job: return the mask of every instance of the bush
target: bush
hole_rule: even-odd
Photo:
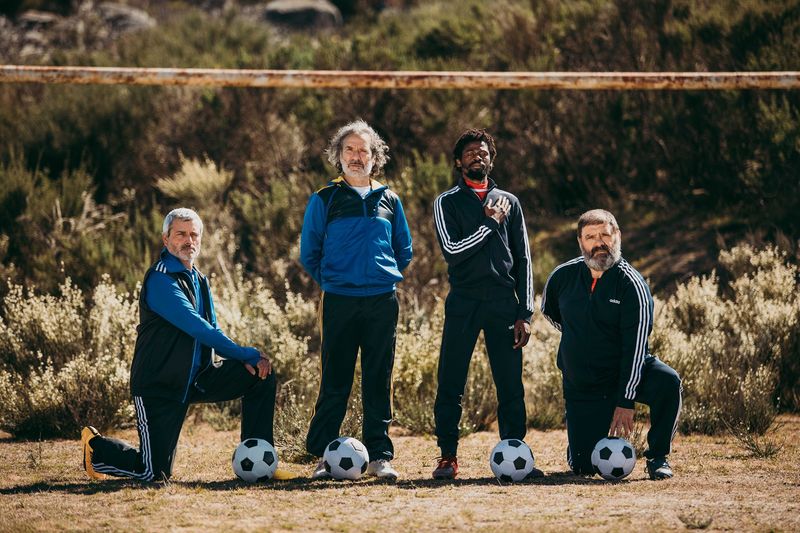
[[[762,435],[773,419],[777,405],[795,412],[798,408],[796,386],[800,363],[798,268],[774,248],[756,249],[744,244],[720,255],[720,264],[729,283],[721,283],[716,275],[691,279],[665,302],[656,299],[656,320],[650,348],[680,372],[685,386],[681,430],[717,433],[731,427]],[[4,302],[0,338],[0,428],[22,439],[73,435],[89,418],[101,428],[130,423],[133,415],[128,392],[128,369],[135,341],[137,294],[120,293],[105,277],[88,298],[67,279],[61,285],[59,295],[42,295],[12,283]],[[237,342],[266,350],[274,361],[279,384],[276,429],[277,439],[292,457],[305,458],[305,437],[319,385],[319,346],[315,303],[286,288],[280,303],[262,278],[248,278],[240,265],[230,271],[222,264],[222,274],[214,278],[219,326]],[[393,381],[396,424],[417,433],[431,433],[443,315],[441,299],[430,311],[401,294],[404,301],[398,331]],[[529,426],[544,429],[562,426],[564,413],[560,372],[554,365],[560,335],[537,312],[532,325],[532,339],[524,351],[523,377]],[[465,392],[461,434],[489,428],[496,419],[496,394],[482,338],[476,347]],[[239,401],[193,408],[193,414],[222,428],[235,428],[240,411]],[[357,370],[343,433],[361,435],[360,375]]]
[[[406,319],[398,331],[394,372],[393,376],[395,417],[399,425],[417,433],[432,434],[434,427],[434,405],[437,389],[437,372],[442,329],[444,322],[444,303],[440,300],[432,312],[419,312]],[[460,434],[464,435],[486,429],[496,420],[496,395],[482,336],[474,350],[463,398]]]
[[[68,278],[62,285],[60,296],[38,295],[30,291],[23,292],[20,286],[12,285],[4,303],[5,318],[0,325],[0,394],[5,399],[0,406],[0,428],[19,438],[41,438],[74,436],[88,421],[103,429],[116,425],[129,423],[133,414],[129,400],[129,363],[135,340],[135,325],[137,321],[136,295],[119,294],[107,278],[95,290],[89,305],[85,305],[82,291],[74,287]]]
[[[524,349],[524,356],[523,379],[525,386],[526,409],[528,420],[528,426],[540,429],[550,429],[563,427],[565,411],[562,388],[562,375],[556,364],[556,357],[561,335],[544,317],[541,313],[537,312],[534,316],[531,326],[531,337],[528,344]],[[537,298],[536,309],[539,309],[539,298]]]
[[[11,279],[23,285],[34,285],[46,292],[54,292],[63,273],[73,273],[72,280],[81,289],[90,290],[100,282],[103,274],[112,273],[119,283],[132,289],[153,256],[152,249],[158,233],[151,211],[137,204],[133,190],[128,190],[111,204],[97,204],[93,199],[95,189],[88,171],[83,168],[64,172],[54,179],[41,170],[28,171],[16,154],[7,164],[0,163],[0,233],[2,260],[17,266],[9,273],[16,273],[18,279]]]
[[[684,405],[681,417],[681,430],[717,433],[731,427],[744,427],[760,435],[767,430],[777,407],[793,410],[798,409],[796,385],[800,362],[800,296],[797,266],[789,263],[786,256],[773,247],[757,250],[748,245],[740,245],[720,254],[720,264],[731,281],[722,286],[716,274],[694,279],[685,284],[665,303],[659,302],[650,348],[671,364],[683,378]]]
[[[215,302],[219,326],[226,334],[240,344],[256,347],[268,354],[273,362],[280,384],[291,380],[296,393],[301,397],[311,397],[317,391],[319,359],[309,351],[310,334],[316,321],[316,305],[295,294],[287,293],[287,303],[284,307],[278,303],[262,278],[246,279],[242,267],[238,266],[226,279],[215,278],[213,282],[216,295]]]

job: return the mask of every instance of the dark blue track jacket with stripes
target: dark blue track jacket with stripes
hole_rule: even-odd
[[[653,326],[653,301],[647,284],[641,275],[625,259],[621,259],[598,279],[594,291],[591,291],[592,275],[582,256],[557,266],[550,275],[545,285],[541,306],[544,315],[562,334],[557,357],[558,367],[563,371],[564,395],[567,399],[591,399],[600,395],[616,395],[618,407],[633,408],[645,358],[649,356],[648,338]]]
[[[133,396],[155,397],[184,402],[188,399],[190,387],[200,372],[209,367],[212,361],[211,350],[223,356],[256,366],[261,356],[257,348],[240,346],[227,337],[217,326],[213,300],[207,278],[195,268],[188,270],[177,257],[163,249],[158,260],[150,267],[145,275],[139,298],[140,323],[137,327],[137,337],[131,371],[131,391]]]
[[[402,272],[412,260],[412,239],[400,198],[386,186],[371,179],[371,190],[364,199],[339,176],[310,197],[305,213],[301,237],[300,260],[304,267],[325,292],[349,296],[371,296],[394,291],[397,283],[403,279]]]

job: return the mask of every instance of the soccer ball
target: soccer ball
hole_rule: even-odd
[[[325,469],[334,479],[340,480],[344,479],[357,480],[365,473],[369,460],[367,449],[359,440],[351,437],[339,437],[328,444],[324,452],[323,457]]]
[[[233,470],[236,476],[244,481],[252,483],[265,481],[273,476],[277,468],[278,462],[277,454],[273,446],[265,440],[256,438],[249,438],[240,443],[234,451],[232,459],[232,464]]]
[[[608,437],[599,440],[595,446],[591,456],[591,462],[596,472],[605,479],[614,481],[623,479],[631,473],[634,467],[636,460],[636,456],[634,448],[626,439],[619,437]]]
[[[534,458],[531,450],[524,442],[518,439],[506,439],[500,441],[494,448],[490,455],[490,466],[492,471],[497,478],[505,482],[519,481],[525,478],[532,470],[534,466]]]

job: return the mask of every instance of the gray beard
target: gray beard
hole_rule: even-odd
[[[615,265],[621,259],[621,244],[617,243],[616,245],[611,247],[608,254],[603,257],[591,257],[591,251],[586,251],[581,248],[581,252],[588,267],[593,270],[602,272],[606,271]]]
[[[373,162],[371,161],[367,163],[367,165],[360,170],[357,169],[353,170],[350,169],[347,164],[343,157],[340,157],[340,164],[342,168],[342,171],[345,176],[352,177],[358,179],[363,179],[368,178],[371,176],[373,168]]]

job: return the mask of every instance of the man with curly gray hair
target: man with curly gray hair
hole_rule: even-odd
[[[372,127],[363,120],[359,119],[340,128],[331,139],[326,153],[329,162],[341,173],[345,173],[346,177],[357,178],[359,174],[368,176],[379,175],[388,160],[388,146]],[[343,157],[346,146],[345,140],[352,135],[356,135],[366,142],[370,149],[372,157],[365,162],[361,161],[360,158],[345,160]],[[361,162],[366,166],[358,166]],[[354,166],[350,166],[351,161]],[[366,179],[362,177],[360,181]]]
[[[395,452],[388,431],[391,420],[391,379],[394,357],[396,324],[399,312],[395,289],[412,257],[411,237],[401,201],[388,187],[373,179],[382,169],[388,159],[388,147],[375,130],[362,120],[356,120],[339,129],[331,140],[327,152],[328,160],[342,174],[311,195],[305,214],[301,238],[300,262],[323,290],[320,306],[321,322],[321,381],[314,414],[308,432],[306,446],[311,454],[321,457],[329,443],[338,437],[351,391],[357,355],[361,350],[363,413],[362,435],[370,458],[367,474],[394,481],[399,475],[390,464]],[[312,475],[314,479],[330,477],[321,459]]]

